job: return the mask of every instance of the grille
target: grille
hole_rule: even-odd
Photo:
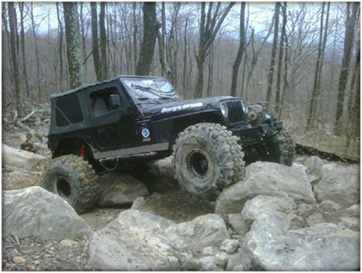
[[[230,125],[242,122],[243,120],[243,113],[242,102],[240,101],[228,101],[227,104],[229,115],[229,119]]]

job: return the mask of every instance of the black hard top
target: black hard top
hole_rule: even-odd
[[[130,78],[149,79],[164,79],[163,77],[155,76],[145,76],[127,75],[119,75],[115,77],[110,79],[99,82],[87,84],[82,84],[82,85],[78,87],[67,91],[62,93],[52,94],[50,95],[50,99],[54,99],[68,95],[79,92],[86,88],[94,86],[112,82],[124,78]]]

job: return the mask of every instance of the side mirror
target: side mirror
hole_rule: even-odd
[[[111,94],[109,100],[110,105],[112,109],[116,109],[120,107],[121,105],[121,99],[119,94]]]

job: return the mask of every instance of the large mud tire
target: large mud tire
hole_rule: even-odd
[[[295,144],[289,134],[285,129],[282,129],[280,133],[272,138],[267,144],[268,151],[269,153],[265,160],[265,161],[278,163],[290,166],[292,165],[294,157],[295,157]]]
[[[77,213],[83,213],[93,208],[98,200],[98,187],[96,175],[90,164],[81,157],[74,155],[66,155],[54,159],[45,173],[43,181],[43,187],[47,190],[60,196],[64,199],[74,208]]]
[[[241,180],[245,174],[242,147],[237,143],[238,138],[229,131],[225,127],[218,124],[206,123],[201,123],[189,127],[180,133],[173,148],[174,152],[173,157],[176,175],[178,180],[183,188],[192,193],[203,197],[210,200],[214,200],[221,192],[226,187]]]

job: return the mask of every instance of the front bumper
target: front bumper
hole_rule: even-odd
[[[240,142],[243,146],[247,146],[256,144],[267,140],[275,135],[280,132],[280,131],[283,127],[283,122],[281,121],[269,121],[269,122],[253,127],[237,127],[230,129],[234,135],[238,136],[240,138]]]

